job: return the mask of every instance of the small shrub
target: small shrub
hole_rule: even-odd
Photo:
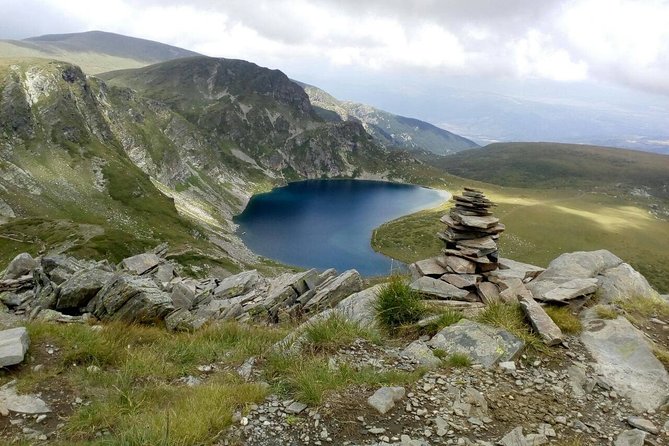
[[[467,367],[471,366],[472,362],[471,358],[467,355],[462,353],[454,353],[449,356],[447,360],[448,364],[452,367]]]
[[[525,321],[525,316],[523,311],[519,304],[510,304],[498,302],[487,305],[483,312],[477,317],[478,322],[505,329],[517,337],[523,340],[528,347],[540,352],[548,352],[549,350],[538,336],[531,331],[529,326]]]
[[[418,322],[426,312],[425,306],[421,299],[420,294],[410,288],[409,284],[403,279],[394,275],[389,282],[379,292],[375,308],[377,320],[380,326],[392,332],[403,326]]]
[[[617,311],[612,306],[606,305],[600,305],[593,307],[595,312],[599,318],[604,319],[617,319],[618,315]]]
[[[549,316],[564,333],[571,334],[581,333],[583,327],[578,317],[573,314],[568,306],[563,306],[559,307],[555,306],[547,306],[543,308]]]

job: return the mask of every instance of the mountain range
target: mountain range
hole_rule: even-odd
[[[235,237],[231,217],[243,209],[251,195],[292,180],[327,177],[378,178],[417,182],[432,170],[403,150],[390,150],[378,144],[357,120],[325,121],[312,106],[305,91],[279,70],[271,70],[246,61],[193,56],[90,77],[74,63],[31,57],[0,58],[0,214],[4,222],[2,243],[6,257],[25,249],[59,249],[86,255],[116,259],[167,239],[183,261],[208,259],[229,271],[259,260]],[[103,55],[131,61],[132,57],[155,58],[175,56],[173,50],[142,41],[128,54],[105,53],[97,32],[89,34]],[[67,51],[81,50],[81,38],[39,38],[49,42],[80,42]],[[126,39],[112,34],[111,39]]]
[[[642,192],[665,196],[667,185],[662,170],[667,157],[648,154],[637,164],[633,155],[611,149],[530,145],[477,147],[473,142],[419,120],[394,115],[369,106],[338,100],[318,88],[292,81],[284,73],[241,60],[211,58],[157,43],[106,33],[94,32],[0,42],[0,75],[0,220],[0,253],[7,261],[19,252],[54,251],[117,260],[166,240],[172,245],[171,255],[197,273],[202,264],[232,272],[251,266],[270,269],[274,266],[251,253],[236,236],[232,216],[240,212],[252,195],[293,180],[342,177],[392,180],[447,188],[454,175],[516,186],[556,187],[555,178],[560,177],[563,184],[616,172],[615,180],[623,194],[645,186]],[[542,183],[536,172],[544,172],[547,177]],[[583,172],[584,158],[592,169]],[[558,159],[550,160],[552,153],[561,153]]]

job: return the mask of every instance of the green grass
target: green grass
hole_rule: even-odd
[[[644,318],[657,317],[668,319],[669,317],[669,303],[658,297],[650,296],[632,296],[626,299],[621,299],[616,302],[623,310],[635,316],[640,316]]]
[[[570,334],[577,334],[581,332],[583,327],[579,318],[571,310],[568,306],[563,306],[561,307],[549,305],[543,308],[549,316],[561,330],[563,333]]]
[[[477,317],[477,321],[491,326],[503,328],[525,342],[526,346],[538,352],[547,352],[548,349],[539,337],[532,331],[525,321],[525,316],[523,311],[519,304],[500,303],[489,304]]]
[[[619,315],[615,308],[609,305],[602,305],[600,304],[593,307],[595,313],[599,318],[604,319],[616,319]]]
[[[442,310],[437,314],[438,318],[420,329],[419,332],[422,336],[423,335],[433,336],[444,328],[454,324],[463,318],[462,313],[458,311],[449,309]]]
[[[551,260],[566,252],[607,249],[622,258],[645,276],[659,292],[669,292],[669,277],[666,273],[669,268],[669,226],[666,221],[655,218],[649,214],[646,202],[624,196],[605,193],[591,193],[570,189],[548,190],[499,188],[495,185],[479,185],[498,206],[493,211],[507,227],[499,240],[500,254],[505,257],[545,267]],[[372,247],[377,251],[407,263],[438,255],[444,245],[435,235],[445,227],[438,219],[449,210],[447,205],[436,209],[423,211],[388,222],[375,229],[372,240]],[[458,194],[459,188],[449,190]]]
[[[364,339],[376,344],[380,344],[382,340],[381,334],[371,329],[366,329],[353,322],[349,321],[338,315],[333,315],[309,325],[304,331],[305,341],[303,345],[303,350],[307,348],[314,352],[334,352],[343,347],[350,344],[357,339]]]
[[[446,361],[450,367],[468,367],[472,365],[472,360],[468,355],[461,353],[453,353],[447,357]]]
[[[266,376],[272,382],[279,393],[292,397],[306,404],[320,404],[328,394],[356,385],[376,387],[386,385],[401,385],[415,382],[424,373],[420,369],[413,372],[407,372],[396,370],[378,371],[370,367],[357,368],[347,364],[339,364],[333,369],[329,366],[327,357],[315,355],[296,356],[276,354],[268,357],[265,367]]]
[[[652,349],[653,353],[660,362],[662,362],[665,367],[665,368],[669,370],[669,350],[660,346],[656,345],[654,345]]]
[[[380,326],[392,333],[396,332],[400,328],[417,322],[426,314],[426,308],[419,294],[411,288],[408,283],[404,278],[397,276],[392,276],[387,284],[380,289],[375,307],[376,314],[376,318]]]
[[[64,325],[34,321],[28,325],[32,352],[44,351],[46,343],[59,348],[55,361],[36,373],[28,366],[17,376],[19,391],[38,392],[46,385],[58,382],[60,387],[76,389],[83,399],[91,401],[91,405],[79,407],[65,423],[63,444],[92,443],[95,439],[95,433],[106,430],[112,434],[103,443],[114,445],[169,445],[212,444],[230,423],[232,412],[263,400],[267,390],[258,385],[245,383],[236,375],[223,371],[212,372],[200,386],[191,388],[174,382],[179,378],[188,375],[201,375],[196,366],[215,363],[220,367],[235,367],[251,356],[263,357],[279,339],[285,336],[286,330],[282,328],[244,326],[234,323],[207,326],[195,333],[166,333],[163,328],[115,324],[106,325],[101,331],[93,331],[89,325]],[[101,369],[93,374],[86,369],[91,364]]]

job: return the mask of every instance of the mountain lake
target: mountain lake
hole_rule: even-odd
[[[321,269],[334,268],[341,272],[353,268],[365,276],[386,275],[395,269],[402,268],[402,264],[374,251],[370,245],[373,229],[386,222],[417,211],[437,206],[451,197],[447,192],[412,185],[362,180],[308,180],[288,184],[266,193],[253,196],[244,211],[233,220],[239,227],[237,232],[247,246],[260,255],[294,266]]]

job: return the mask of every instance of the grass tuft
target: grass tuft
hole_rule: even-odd
[[[628,313],[646,318],[652,317],[669,318],[669,303],[658,297],[652,296],[632,296],[626,299],[620,299],[615,303]]]
[[[350,344],[355,340],[360,338],[365,339],[375,344],[381,344],[381,337],[379,333],[370,329],[363,329],[359,324],[349,321],[338,315],[333,315],[325,319],[321,320],[309,325],[304,331],[305,341],[304,347],[310,347],[315,352],[334,352],[340,348]]]
[[[387,284],[379,291],[375,309],[377,320],[380,326],[393,333],[403,326],[409,325],[418,322],[426,312],[425,306],[419,294],[410,287],[406,280],[397,276],[392,276]]]
[[[544,307],[544,309],[549,316],[561,330],[563,332],[569,334],[576,334],[581,332],[583,328],[580,320],[578,316],[574,315],[568,306],[549,306]]]
[[[654,344],[652,350],[657,359],[661,362],[662,362],[666,369],[669,370],[669,351],[664,348]]]
[[[447,357],[447,363],[452,367],[468,367],[472,365],[472,360],[468,355],[461,353],[454,353]]]
[[[458,311],[450,309],[445,309],[438,314],[438,318],[423,327],[421,327],[420,334],[423,335],[433,336],[444,328],[454,324],[463,318],[463,314]]]
[[[596,314],[599,318],[604,319],[615,319],[618,317],[618,313],[615,308],[609,305],[604,305],[600,304],[593,307]]]
[[[540,338],[530,330],[530,328],[525,321],[525,316],[523,311],[519,304],[510,304],[498,302],[487,305],[483,312],[478,315],[477,320],[478,322],[505,329],[525,342],[526,346],[540,352],[548,352],[548,349]]]
[[[354,385],[367,385],[371,386],[386,385],[400,385],[414,382],[422,375],[423,371],[406,372],[397,370],[378,371],[370,367],[357,368],[347,364],[339,364],[332,366],[325,357],[312,355],[304,356],[295,356],[275,354],[268,357],[265,366],[265,373],[279,393],[291,396],[306,404],[319,404],[328,393]]]

